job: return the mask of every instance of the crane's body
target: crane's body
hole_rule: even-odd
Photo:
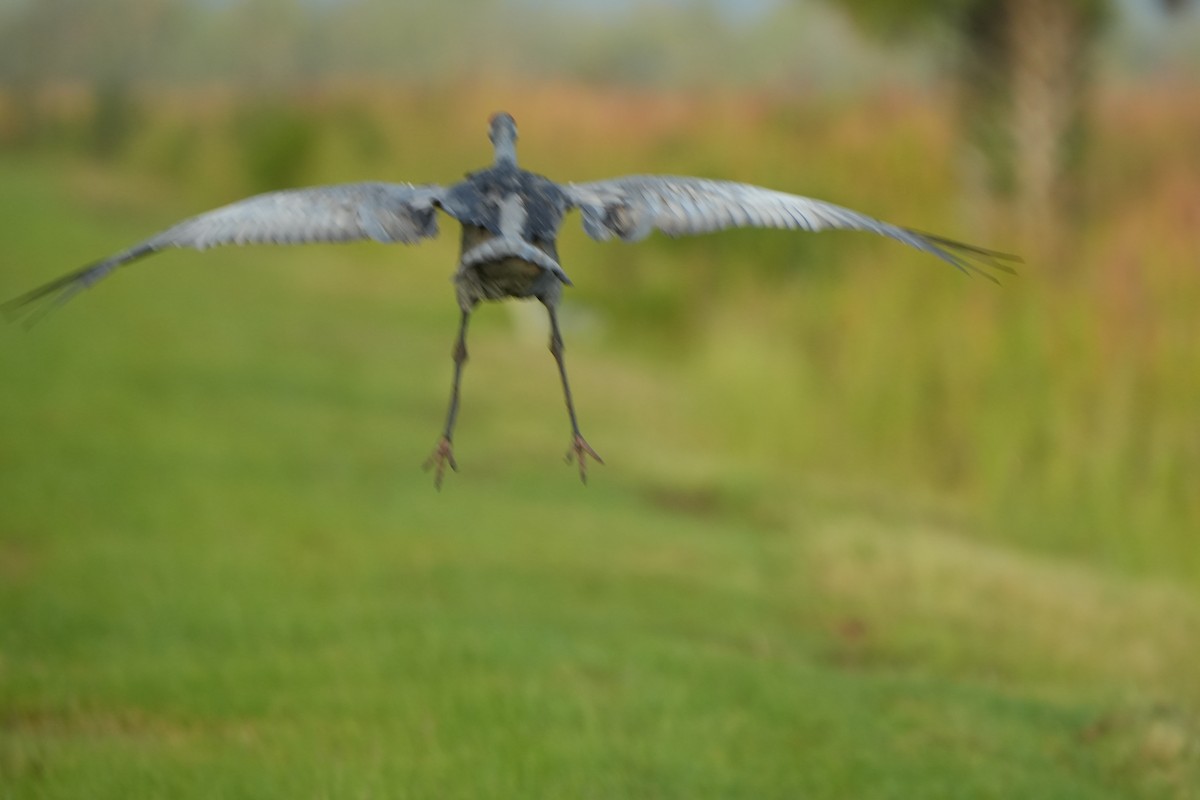
[[[390,243],[413,243],[437,235],[438,209],[462,225],[461,252],[454,279],[461,319],[453,351],[454,376],[444,432],[425,466],[434,469],[436,486],[440,487],[446,465],[457,470],[452,448],[462,370],[467,359],[466,336],[470,315],[480,301],[535,297],[547,308],[551,325],[550,348],[559,369],[573,435],[567,459],[578,461],[581,478],[586,482],[588,457],[603,463],[580,432],[565,367],[557,311],[564,287],[572,284],[560,264],[555,240],[567,212],[579,209],[585,230],[593,239],[641,240],[657,229],[671,235],[704,233],[736,226],[769,227],[815,231],[830,227],[872,231],[928,252],[962,270],[991,277],[980,265],[1008,272],[1010,256],[885,223],[862,214],[824,202],[741,183],[674,176],[633,176],[580,184],[561,184],[517,166],[515,120],[504,112],[490,119],[489,135],[494,147],[494,164],[449,187],[371,182],[279,191],[260,195],[190,218],[122,252],[67,274],[3,305],[6,312],[18,314],[31,309],[33,321],[123,265],[172,246],[198,249],[227,244],[291,244],[369,239]]]

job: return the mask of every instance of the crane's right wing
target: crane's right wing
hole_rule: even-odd
[[[776,228],[816,232],[825,229],[846,229],[866,231],[885,236],[938,257],[962,271],[976,273],[995,281],[994,277],[980,267],[1013,273],[1007,261],[1019,261],[1017,257],[881,221],[862,213],[830,203],[749,184],[684,176],[636,175],[565,186],[569,201],[582,212],[584,229],[593,239],[604,240],[616,237],[626,241],[640,241],[656,229],[672,236],[700,234],[736,227]]]
[[[323,242],[341,242],[370,239],[387,243],[414,243],[437,235],[436,207],[445,191],[441,186],[366,182],[270,192],[252,197],[187,219],[135,246],[70,273],[0,305],[5,315],[14,318],[26,315],[28,325],[125,264],[167,248],[189,248],[201,250],[220,245],[273,244],[297,244]]]

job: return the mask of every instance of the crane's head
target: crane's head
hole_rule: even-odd
[[[494,147],[496,165],[506,163],[516,165],[516,154],[515,145],[518,137],[516,124],[514,118],[506,112],[497,112],[489,118],[489,138]]]

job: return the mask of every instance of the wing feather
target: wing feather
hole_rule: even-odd
[[[30,324],[123,265],[168,248],[189,248],[201,250],[220,245],[328,243],[370,239],[383,242],[413,243],[437,234],[436,207],[444,191],[441,186],[367,182],[278,191],[254,196],[183,221],[133,247],[68,274],[0,305],[0,309],[9,317],[25,316]]]
[[[644,175],[567,185],[566,190],[572,204],[582,212],[584,229],[593,239],[604,240],[616,237],[626,241],[639,241],[656,229],[672,236],[707,233],[731,227],[781,228],[816,232],[827,229],[863,230],[888,237],[933,255],[966,272],[974,272],[995,281],[991,274],[982,270],[980,265],[1012,274],[1013,270],[1006,262],[1020,260],[1012,256],[883,222],[864,214],[826,202],[743,183],[689,177]]]

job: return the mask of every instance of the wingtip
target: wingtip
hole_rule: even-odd
[[[28,330],[60,306],[107,274],[121,262],[110,259],[75,270],[0,304],[0,312],[8,322],[19,322]]]
[[[9,300],[0,305],[0,313],[8,323],[20,324],[25,331],[31,330],[35,325],[73,297],[83,286],[76,282],[56,282]]]
[[[981,247],[915,229],[906,229],[911,233],[919,237],[934,248],[937,255],[948,261],[964,273],[979,275],[998,285],[1001,283],[997,276],[985,270],[989,269],[1016,277],[1019,273],[1011,264],[1023,264],[1024,260],[1018,255]]]

